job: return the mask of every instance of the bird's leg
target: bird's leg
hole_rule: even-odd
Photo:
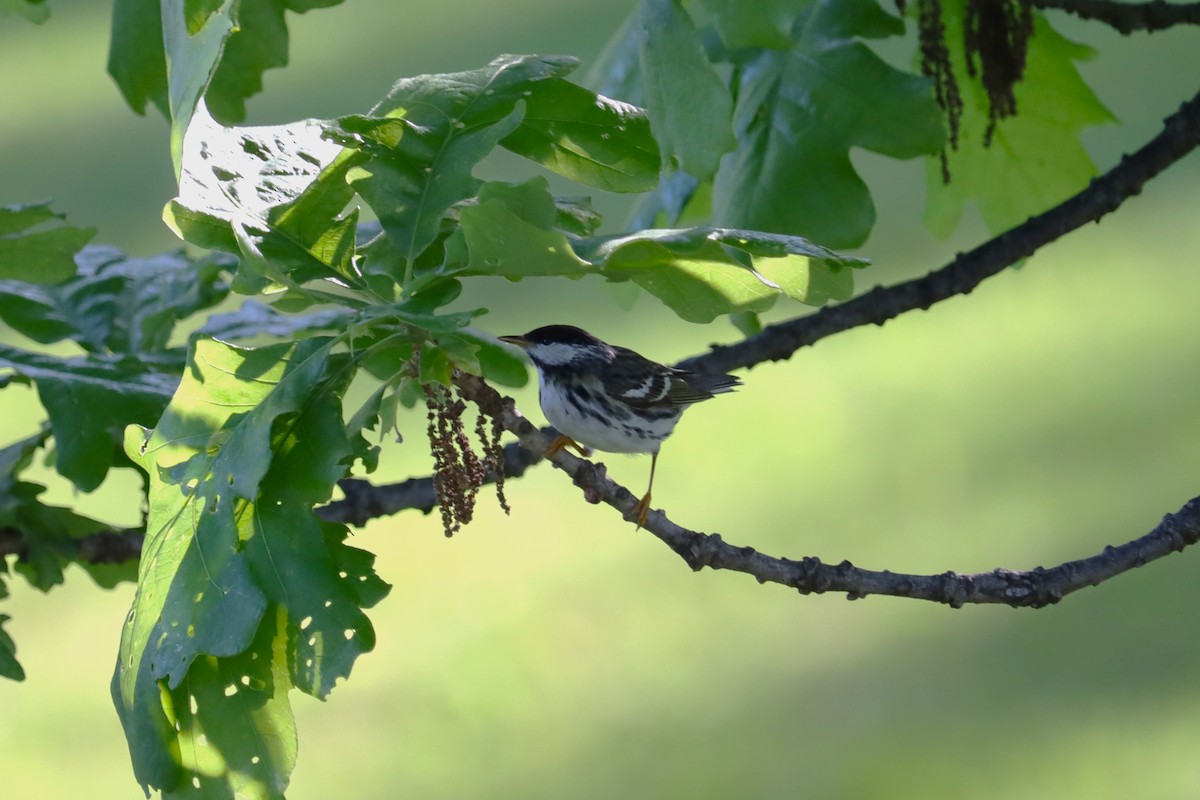
[[[551,458],[567,448],[571,448],[577,451],[581,457],[587,457],[591,455],[591,450],[580,444],[570,437],[565,435],[559,434],[552,442],[542,456],[548,459]]]
[[[652,461],[649,484],[646,494],[642,497],[635,508],[637,512],[637,530],[644,526],[649,513],[653,481],[658,452],[652,453]]]

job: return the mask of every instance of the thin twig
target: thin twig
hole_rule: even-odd
[[[1200,3],[1175,4],[1157,0],[1147,2],[1129,3],[1112,0],[1032,0],[1034,6],[1043,9],[1062,10],[1073,14],[1085,20],[1101,22],[1126,35],[1139,31],[1151,32],[1168,29],[1180,25],[1200,25]]]

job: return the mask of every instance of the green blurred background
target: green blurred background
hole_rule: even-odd
[[[478,521],[447,541],[436,518],[409,513],[378,521],[356,535],[394,591],[372,614],[380,642],[327,704],[294,694],[301,748],[289,798],[614,797],[1200,797],[1192,737],[1200,730],[1197,552],[1171,557],[1041,611],[944,607],[901,600],[803,596],[732,573],[693,573],[653,537],[586,503],[561,473],[542,466],[507,488],[514,514],[503,516],[484,493]],[[692,411],[662,453],[654,499],[679,522],[770,552],[915,572],[1049,566],[1140,535],[1200,490],[1199,159],[1193,155],[1102,224],[1077,232],[974,292],[886,325],[855,330],[745,375],[745,390]],[[104,73],[108,3],[54,2],[55,17],[40,29],[12,17],[0,22],[0,204],[54,197],[75,223],[100,226],[100,239],[144,256],[178,245],[158,218],[173,190],[164,121],[131,114]],[[475,67],[504,52],[571,52],[590,62],[633,2],[465,1],[428,4],[349,0],[345,6],[292,18],[292,66],[266,75],[266,93],[249,104],[253,124],[363,111],[400,76]],[[77,571],[45,597],[17,582],[4,606],[29,680],[0,684],[0,793],[8,800],[140,797],[107,688],[131,587],[104,593]],[[1185,33],[1123,38],[1055,14],[1059,28],[1101,51],[1082,71],[1123,124],[1087,131],[1084,140],[1103,169],[1141,143],[1195,87],[1200,51]],[[664,361],[737,336],[724,322],[706,329],[680,322],[649,297],[626,313],[599,283],[558,280],[476,286],[469,301],[493,309],[479,323],[495,333],[516,333],[550,321],[572,321]],[[881,225],[862,252],[875,260],[859,288],[929,271],[985,236],[977,220],[967,220],[955,240],[936,243],[921,230],[922,166],[855,153],[877,196]],[[83,497],[58,484],[50,495],[122,524],[138,519],[128,474]],[[381,481],[430,471],[418,420],[402,445],[386,449]],[[3,442],[33,428],[32,394],[4,391]],[[613,476],[637,492],[645,484],[649,459],[605,456]],[[624,200],[600,197],[599,206],[619,225]],[[532,168],[504,161],[491,174],[526,175]],[[532,388],[518,394],[524,410],[540,421]],[[906,44],[887,51],[902,62]]]

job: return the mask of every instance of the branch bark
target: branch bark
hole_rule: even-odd
[[[313,512],[323,520],[361,527],[374,518],[392,515],[403,510],[416,509],[427,515],[436,505],[433,477],[427,476],[390,484],[376,485],[361,479],[344,479],[338,483],[345,497],[317,508]],[[55,539],[57,553],[76,561],[98,564],[122,563],[140,558],[145,532],[143,528],[107,528],[73,539]],[[539,451],[532,451],[515,442],[504,447],[505,478],[520,478],[528,468],[544,460]],[[0,528],[0,559],[10,555],[23,559],[28,557],[29,544],[24,531],[11,527]],[[485,476],[485,484],[495,483],[494,472]]]
[[[1033,0],[1033,5],[1044,10],[1050,9],[1066,11],[1085,20],[1103,22],[1126,36],[1137,31],[1153,32],[1184,24],[1200,25],[1200,3],[1175,4],[1158,0],[1142,3],[1128,3],[1111,0]]]
[[[707,568],[739,571],[755,577],[760,583],[776,583],[808,593],[843,592],[851,599],[880,595],[930,600],[958,608],[966,604],[1002,604],[1014,607],[1045,607],[1080,589],[1092,586],[1200,541],[1200,496],[1189,501],[1178,513],[1168,515],[1150,533],[1118,547],[1109,546],[1096,555],[1054,567],[1017,571],[1000,568],[988,573],[920,575],[863,569],[844,561],[833,566],[811,556],[797,560],[765,555],[752,548],[728,544],[719,534],[695,532],[672,522],[663,511],[651,510],[644,527],[678,554],[695,571]],[[636,520],[638,497],[607,477],[604,465],[576,457],[565,451],[551,458],[581,488],[588,503],[604,502],[621,512],[626,521]],[[511,398],[503,397],[477,377],[463,374],[455,378],[464,395],[500,421],[504,428],[518,437],[519,444],[536,452],[545,452],[552,439],[522,417]]]
[[[1116,210],[1124,201],[1140,192],[1145,183],[1200,146],[1200,93],[1165,120],[1163,130],[1135,153],[1125,156],[1115,167],[1093,181],[1085,189],[1051,209],[957,257],[947,265],[922,277],[886,287],[879,286],[839,305],[827,307],[812,314],[765,327],[760,333],[731,345],[714,345],[710,352],[681,361],[677,366],[687,369],[722,372],[789,358],[795,351],[831,335],[866,324],[881,325],[907,311],[928,308],[937,302],[973,291],[981,282],[1061,237]]]

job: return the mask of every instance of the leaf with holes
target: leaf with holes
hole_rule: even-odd
[[[343,421],[340,397],[352,373],[343,365],[335,369],[344,377],[328,381],[277,436],[272,464],[264,479],[245,552],[255,577],[270,602],[284,610],[288,663],[292,683],[304,692],[323,698],[333,689],[336,680],[347,677],[357,657],[373,648],[375,639],[372,625],[362,611],[355,584],[367,582],[374,576],[365,573],[351,576],[339,567],[345,526],[322,522],[313,515],[312,507],[328,501],[336,481],[346,476],[350,459],[355,455]]]
[[[200,656],[227,658],[247,651],[268,606],[268,597],[258,583],[245,550],[246,542],[259,535],[260,489],[288,425],[325,386],[333,339],[315,339],[248,350],[212,340],[196,341],[183,380],[153,432],[133,426],[126,433],[126,453],[149,474],[149,515],[136,595],[124,632],[112,691],[126,731],[138,780],[146,786],[167,787],[177,785],[181,771],[172,754],[180,747],[170,704],[164,706],[159,684],[173,691],[186,681],[194,691],[204,672],[193,675],[189,669]]]
[[[184,240],[199,246],[239,253],[243,259],[235,288],[245,294],[259,291],[273,284],[292,287],[317,278],[338,278],[351,284],[358,281],[352,264],[358,213],[340,215],[354,194],[346,182],[347,173],[362,157],[324,138],[327,124],[312,119],[279,126],[223,128],[200,107],[185,137],[178,196],[168,204],[163,216]]]
[[[191,0],[159,4],[158,0],[115,0],[108,69],[129,105],[140,114],[149,101],[172,120],[172,157],[178,171],[181,160],[183,137],[203,96],[219,119],[231,124],[245,117],[244,100],[262,89],[262,72],[287,63],[288,34],[285,19],[285,10],[301,13],[311,9],[336,5],[342,0]]]
[[[292,709],[287,695],[290,685],[282,610],[269,609],[247,650],[229,658],[202,656],[193,663],[187,679],[177,687],[163,692],[178,745],[179,768],[173,785],[165,786],[164,798],[185,797],[222,798],[283,798],[297,754],[297,738]]]

